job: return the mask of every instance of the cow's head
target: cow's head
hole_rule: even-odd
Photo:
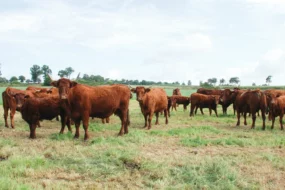
[[[60,99],[66,100],[68,97],[69,92],[71,88],[75,87],[77,84],[77,82],[73,81],[70,80],[65,78],[62,78],[56,81],[51,82],[51,85],[58,88],[59,89],[59,93]]]
[[[13,91],[10,95],[15,99],[16,103],[16,110],[19,111],[20,111],[25,101],[25,97],[27,95],[24,93],[13,93]]]
[[[274,114],[275,116],[275,111],[277,104],[276,106],[277,100],[276,100],[277,98],[272,94],[266,94],[266,100],[268,104],[268,109],[267,107],[266,113],[268,113],[268,117],[269,121],[271,121],[273,116]]]
[[[150,88],[146,88],[141,86],[137,86],[139,87],[133,88],[132,87],[131,92],[136,93],[137,101],[141,102],[143,99],[144,95],[150,91],[151,90]]]
[[[220,96],[216,95],[211,95],[212,99],[213,99],[215,104],[218,105],[220,101]]]
[[[238,89],[234,89],[233,91],[229,89],[223,89],[225,90],[221,91],[220,100],[220,102],[225,103],[229,101],[233,98],[233,96],[237,94],[239,91]]]

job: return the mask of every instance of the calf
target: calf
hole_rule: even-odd
[[[155,125],[156,124],[160,123],[158,122],[159,112],[164,111],[165,121],[166,124],[168,124],[168,102],[166,93],[163,89],[159,88],[155,88],[151,89],[149,88],[145,88],[141,86],[137,87],[130,90],[134,93],[136,93],[137,99],[139,103],[141,110],[145,120],[145,126],[143,126],[148,128],[146,129],[151,129],[151,123],[154,112],[156,115],[156,121]],[[147,123],[147,119],[148,121],[148,126]]]
[[[35,129],[36,131],[36,126],[39,122],[41,120],[51,120],[57,116],[60,115],[61,119],[61,129],[60,133],[64,132],[65,125],[67,124],[69,131],[72,131],[70,125],[70,120],[66,114],[66,112],[61,108],[61,104],[60,100],[58,96],[54,96],[41,98],[30,98],[27,94],[26,99],[23,104],[21,110],[22,118],[29,124],[30,130],[30,138],[34,139],[36,136]]]
[[[195,114],[197,113],[197,109],[200,108],[201,113],[204,114],[202,110],[202,108],[209,108],[210,116],[212,112],[213,109],[215,113],[218,118],[217,111],[217,106],[219,102],[219,96],[211,95],[207,95],[196,93],[192,93],[190,97],[191,105],[190,116],[194,116],[194,110],[196,107]]]
[[[187,110],[187,106],[188,106],[190,102],[189,101],[189,97],[177,95],[173,95],[171,98],[172,102],[172,111],[174,107],[175,111],[177,111],[176,106],[178,104],[183,104],[184,111]]]

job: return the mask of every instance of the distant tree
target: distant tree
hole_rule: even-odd
[[[225,79],[221,78],[223,79],[220,79],[219,83],[220,81],[220,85],[223,85],[225,83]]]
[[[187,85],[183,82],[182,85],[183,86]]]
[[[35,65],[34,65],[30,68],[31,78],[34,83],[38,82],[38,80],[40,76],[41,74],[42,76],[42,71],[40,67],[41,66]]]
[[[39,84],[43,81],[39,78],[37,80],[38,85]]]
[[[8,83],[9,82],[6,78],[2,77],[0,77],[0,83]]]
[[[189,79],[187,85],[190,86],[192,85],[191,79],[190,81]]]
[[[52,70],[48,67],[50,66],[44,65],[43,65],[41,69],[42,70],[44,82],[43,83],[44,86],[49,86],[51,82],[51,80],[49,76],[47,76],[52,74]]]
[[[254,82],[253,81],[252,86],[256,86],[256,83]]]
[[[212,85],[215,85],[217,81],[217,78],[211,78],[207,80],[208,83]]]
[[[273,77],[270,75],[266,78],[266,82],[268,86],[270,86],[268,85],[272,82],[271,78]]]
[[[62,77],[60,78],[67,77],[68,76],[68,72],[67,74],[66,70],[61,70],[58,72],[58,76]]]
[[[25,82],[29,84],[29,83],[33,82],[29,79],[25,79],[27,80]]]
[[[238,84],[240,82],[239,77],[232,77],[231,79],[230,77],[229,83],[231,84],[235,83],[233,84]]]
[[[25,76],[21,75],[18,77],[18,81],[19,79],[22,84],[26,79]]]
[[[70,76],[74,71],[75,70],[71,67],[67,67],[65,70],[68,78],[70,78]]]
[[[213,85],[207,82],[200,81],[200,87],[207,87],[205,88],[209,87],[213,87]]]
[[[9,83],[17,82],[18,80],[18,79],[16,76],[12,76],[9,81],[11,82]]]

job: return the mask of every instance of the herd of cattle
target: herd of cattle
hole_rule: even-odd
[[[264,91],[258,90],[243,90],[238,88],[219,90],[213,90],[201,88],[195,93],[191,94],[190,97],[182,96],[179,88],[173,89],[173,96],[167,96],[166,92],[161,88],[147,88],[140,86],[134,88],[124,85],[118,84],[102,86],[90,86],[81,84],[62,77],[61,79],[51,82],[52,88],[41,88],[29,87],[25,90],[21,90],[9,87],[2,93],[5,123],[5,127],[9,127],[7,122],[8,112],[10,110],[11,127],[15,128],[14,117],[16,111],[21,112],[22,118],[29,124],[30,130],[30,138],[36,138],[35,128],[40,126],[40,120],[49,120],[60,117],[61,121],[61,128],[60,133],[63,133],[66,125],[71,132],[71,126],[74,122],[76,130],[74,138],[79,138],[79,128],[82,121],[85,134],[84,138],[86,141],[89,137],[88,130],[89,118],[92,117],[102,118],[102,122],[109,122],[109,117],[113,114],[117,115],[121,121],[121,127],[119,135],[128,134],[128,126],[130,125],[129,108],[129,101],[132,97],[132,93],[135,93],[145,120],[145,128],[150,129],[153,115],[155,114],[156,118],[155,124],[159,123],[158,119],[160,114],[164,114],[166,125],[168,122],[168,117],[170,117],[170,108],[175,109],[180,103],[186,111],[188,105],[191,104],[190,112],[190,116],[194,116],[199,108],[203,115],[203,108],[208,108],[211,115],[213,109],[217,117],[217,105],[221,103],[223,114],[227,114],[227,108],[233,103],[234,113],[237,112],[237,126],[240,126],[240,116],[243,115],[244,119],[244,124],[247,125],[246,117],[249,112],[252,118],[252,128],[255,128],[256,113],[261,112],[263,123],[262,129],[265,129],[265,119],[267,113],[269,120],[272,120],[272,129],[274,126],[275,117],[279,116],[281,129],[283,130],[282,120],[285,109],[285,90],[277,90],[273,89]]]

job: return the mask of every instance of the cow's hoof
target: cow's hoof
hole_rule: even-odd
[[[79,137],[79,135],[75,135],[74,138],[74,139],[78,139]]]

